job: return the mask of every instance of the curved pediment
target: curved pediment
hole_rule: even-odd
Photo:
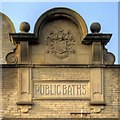
[[[76,25],[80,33],[82,33],[82,36],[80,37],[84,37],[83,38],[87,35],[88,31],[86,24],[83,18],[76,12],[70,9],[66,8],[59,7],[61,8],[54,8],[47,11],[43,14],[40,16],[35,25],[34,32],[34,33],[38,35],[46,25],[47,24],[50,22],[53,22],[59,20],[71,21],[74,25]]]
[[[32,49],[32,61],[33,63],[48,64],[88,64],[90,60],[89,56],[90,48],[81,44],[81,42],[85,37],[88,33],[88,30],[85,22],[83,18],[76,12],[70,9],[66,8],[56,8],[49,10],[39,17],[39,18],[36,23],[34,30],[35,35],[38,37],[39,45],[33,46]]]

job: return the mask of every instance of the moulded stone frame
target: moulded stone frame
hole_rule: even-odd
[[[42,29],[47,22],[48,24],[48,22],[60,17],[66,18],[70,20],[77,26],[79,31],[81,32],[80,30],[80,26],[81,28],[83,33],[83,37],[82,40],[88,33],[88,31],[87,26],[83,18],[76,12],[70,9],[62,7],[57,7],[59,8],[54,8],[49,10],[40,16],[37,21],[34,28],[34,33],[38,38],[39,32],[40,31],[42,31]]]

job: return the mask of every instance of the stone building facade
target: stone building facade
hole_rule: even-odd
[[[21,120],[22,118],[27,119],[33,118],[35,120],[42,118],[52,118],[50,119],[59,118],[69,118],[73,119],[77,118],[82,119],[87,118],[91,119],[95,118],[99,118],[103,119],[106,118],[110,119],[112,118],[118,120],[120,116],[119,115],[120,110],[119,105],[119,94],[120,76],[119,72],[120,70],[120,66],[114,64],[115,60],[115,56],[107,50],[105,46],[110,40],[112,34],[108,34],[100,33],[101,27],[99,23],[93,23],[90,28],[92,33],[88,33],[88,29],[86,25],[85,21],[79,14],[72,10],[67,8],[56,8],[49,10],[39,17],[34,28],[34,33],[28,33],[30,29],[30,25],[26,22],[20,23],[20,33],[16,33],[13,25],[11,21],[7,16],[2,13],[0,14],[0,18],[2,21],[0,29],[2,36],[0,36],[0,41],[2,45],[2,52],[0,56],[0,61],[2,69],[2,112],[2,118],[6,120],[11,118],[12,120],[17,119]]]

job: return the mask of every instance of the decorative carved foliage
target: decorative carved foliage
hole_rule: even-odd
[[[63,29],[59,28],[57,32],[50,32],[49,36],[47,36],[46,40],[46,44],[48,47],[47,53],[49,54],[53,54],[55,57],[63,59],[67,57],[71,54],[74,54],[75,52],[75,42],[73,34],[69,31],[67,32],[66,33]]]
[[[91,114],[94,113],[101,113],[103,109],[104,111],[105,107],[103,106],[91,106]]]

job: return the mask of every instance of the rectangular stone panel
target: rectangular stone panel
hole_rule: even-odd
[[[89,80],[89,77],[90,73],[89,69],[79,68],[32,68],[32,80]]]
[[[36,99],[89,99],[89,92],[90,90],[89,81],[84,81],[86,80],[82,81],[83,80],[77,81],[64,81],[66,80],[62,81],[64,80],[60,81],[62,80],[57,81],[53,81],[49,80],[51,81],[34,81],[33,84],[33,98]]]

